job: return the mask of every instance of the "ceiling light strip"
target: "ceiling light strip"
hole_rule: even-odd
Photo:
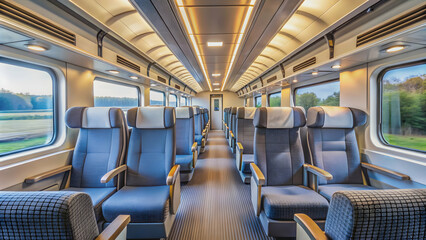
[[[194,36],[193,33],[189,20],[184,7],[183,4],[182,0],[176,0],[178,7],[187,31],[191,41],[194,49],[196,53],[199,63],[202,69],[204,75],[208,83],[208,85],[211,92],[212,90],[211,84],[206,70],[199,50],[198,45]]]
[[[221,91],[223,91],[223,90],[225,86],[234,63],[235,58],[238,52],[244,34],[248,24],[248,22],[252,13],[256,0],[252,0],[250,3],[251,6],[249,6],[242,26],[240,31],[236,46],[235,46],[231,60],[226,74],[225,77],[224,81],[222,85]]]

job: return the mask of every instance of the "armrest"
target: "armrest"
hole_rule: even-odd
[[[256,184],[261,186],[265,184],[265,178],[262,172],[261,171],[255,163],[251,163],[250,166],[252,173],[252,175],[256,183]]]
[[[242,165],[243,155],[244,149],[241,143],[239,142],[237,142],[236,147],[236,162],[238,170],[241,171],[242,169]]]
[[[324,232],[320,228],[310,217],[304,214],[295,214],[294,219],[296,222],[298,226],[297,227],[297,235],[296,239],[301,239],[322,240],[326,240],[328,239]],[[309,238],[301,238],[303,237],[298,235],[300,234],[304,236],[307,236]],[[299,227],[301,228],[302,231],[299,231]]]
[[[46,172],[29,177],[24,180],[24,182],[28,184],[33,183],[35,183],[50,177],[66,172],[71,170],[72,169],[72,165],[65,165],[67,166],[60,167]]]
[[[239,150],[242,155],[244,149],[241,143],[239,142],[237,142],[237,147]]]
[[[97,240],[112,240],[117,239],[117,238],[125,229],[129,223],[130,221],[130,215],[120,215],[114,219],[114,221],[105,228],[96,239]]]
[[[361,165],[362,167],[382,174],[388,176],[401,180],[410,180],[410,176],[397,172],[375,165],[368,163],[361,163]]]
[[[232,138],[236,138],[235,137],[232,131],[230,131],[230,134]]]
[[[203,130],[202,135],[203,139],[204,138],[206,134],[205,130]]]
[[[121,166],[116,168],[110,171],[103,176],[100,181],[102,183],[106,183],[108,182],[120,173],[127,170],[127,165],[123,165]]]
[[[327,180],[332,180],[333,178],[333,176],[328,172],[315,166],[308,164],[304,164],[303,167],[309,172],[315,175],[323,178]]]
[[[170,171],[167,177],[167,181],[166,179],[167,185],[173,185],[175,182],[178,175],[180,169],[180,165],[174,165]]]
[[[194,152],[197,150],[198,143],[196,142],[194,142],[191,148],[191,151]]]

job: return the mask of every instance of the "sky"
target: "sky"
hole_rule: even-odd
[[[317,97],[321,98],[319,99],[324,99],[331,95],[335,92],[340,92],[340,82],[338,81],[334,81],[336,82],[332,82],[321,84],[310,86],[309,87],[297,88],[296,93],[298,95],[311,92],[315,93]]]
[[[393,80],[390,82],[395,83],[395,79],[396,81],[398,83],[405,81],[408,78],[415,76],[419,76],[424,75],[426,74],[426,64],[421,64],[419,65],[418,65],[390,70],[384,75],[383,79],[386,81]]]

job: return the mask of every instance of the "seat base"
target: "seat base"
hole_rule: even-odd
[[[296,229],[297,225],[295,221],[282,221],[270,219],[267,217],[264,211],[263,210],[260,214],[259,218],[263,228],[266,234],[270,237],[296,237]],[[315,221],[322,230],[324,230],[325,222],[325,220],[315,220]]]
[[[167,238],[169,235],[175,219],[176,215],[169,214],[163,223],[129,223],[127,227],[127,239],[144,239]],[[111,223],[104,223],[103,228],[104,229]]]
[[[250,183],[250,181],[252,174],[250,173],[245,173],[241,171],[239,171],[240,176],[243,182],[243,183],[248,184]]]
[[[194,171],[194,169],[190,170],[192,171],[182,171],[180,172],[181,182],[188,182],[192,179]]]

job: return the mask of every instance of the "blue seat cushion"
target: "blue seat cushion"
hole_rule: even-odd
[[[252,154],[243,154],[242,165],[242,167],[241,168],[243,173],[246,173],[251,174],[250,163],[253,163],[254,161],[254,155]]]
[[[276,220],[293,220],[296,213],[303,213],[315,220],[322,220],[326,219],[329,204],[327,200],[311,189],[301,186],[270,186],[262,188],[262,205],[265,213],[268,218]]]
[[[169,186],[165,185],[161,186],[137,187],[125,186],[103,203],[102,210],[104,217],[107,222],[112,222],[119,214],[131,215],[131,223],[162,223],[164,222],[169,210]]]
[[[333,194],[337,191],[357,190],[375,190],[376,188],[369,186],[361,184],[327,184],[325,185],[320,185],[318,188],[319,195],[320,194],[325,197],[328,201],[330,201]]]
[[[197,142],[198,146],[201,146],[202,139],[202,135],[195,135],[195,142]]]
[[[69,188],[61,190],[63,191],[82,192],[86,193],[91,197],[94,208],[96,219],[99,220],[102,215],[102,209],[101,211],[102,204],[104,201],[116,192],[116,188],[115,187],[109,188],[79,188],[71,187]]]
[[[193,155],[176,155],[176,159],[175,164],[180,166],[181,171],[191,171],[193,168],[192,159],[193,161]]]

